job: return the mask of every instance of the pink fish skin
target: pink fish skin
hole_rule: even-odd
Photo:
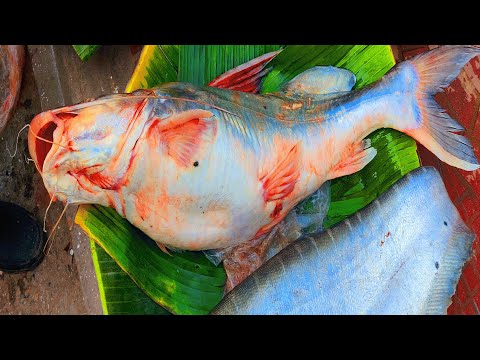
[[[3,130],[13,111],[20,91],[25,54],[25,49],[23,45],[0,45],[0,133]]]
[[[456,133],[463,129],[434,102],[433,95],[451,82],[470,59],[480,53],[480,49],[472,46],[444,46],[400,64],[393,69],[378,82],[360,90],[321,96],[311,93],[319,83],[311,80],[303,86],[289,87],[283,92],[267,95],[259,95],[209,87],[199,87],[182,83],[169,83],[154,89],[101,97],[96,100],[41,113],[32,120],[29,135],[29,151],[52,198],[71,203],[93,203],[111,207],[157,242],[168,247],[194,250],[217,249],[239,244],[266,234],[300,201],[311,194],[327,180],[360,171],[377,153],[364,138],[376,129],[390,127],[409,134],[447,163],[465,170],[477,170],[479,165],[468,139]]]

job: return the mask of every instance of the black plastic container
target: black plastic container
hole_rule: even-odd
[[[32,215],[23,208],[14,204],[0,201],[0,270],[6,272],[18,272],[32,270],[38,266],[43,259],[44,255],[43,250],[46,241],[46,237],[41,225]]]

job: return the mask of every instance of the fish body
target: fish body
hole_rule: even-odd
[[[69,203],[93,203],[111,207],[156,241],[169,247],[193,250],[218,249],[245,242],[268,233],[300,201],[314,192],[327,180],[353,173],[362,169],[377,153],[364,138],[378,128],[389,127],[405,132],[418,139],[444,161],[467,170],[479,168],[478,162],[467,139],[449,131],[462,128],[434,105],[431,94],[454,79],[465,63],[480,52],[478,48],[453,46],[399,65],[377,83],[358,91],[350,91],[356,79],[346,70],[318,67],[298,76],[279,93],[258,95],[211,87],[200,87],[182,83],[169,83],[154,89],[108,96],[92,101],[41,113],[32,120],[29,136],[29,150],[51,196]]]
[[[3,130],[7,122],[11,116],[12,111],[16,103],[17,98],[19,94],[21,84],[25,53],[24,45],[0,45],[0,132]]]
[[[213,314],[445,314],[450,303],[464,264],[470,255],[475,235],[464,223],[450,199],[440,176],[433,167],[422,167],[409,173],[371,204],[336,226],[316,235],[302,237],[272,258],[229,293],[211,313]]]

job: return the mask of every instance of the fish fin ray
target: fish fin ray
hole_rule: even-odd
[[[271,52],[258,57],[248,62],[234,68],[228,71],[211,81],[207,86],[246,92],[256,93],[259,89],[263,77],[272,69],[264,67],[282,50]]]
[[[282,90],[287,96],[294,97],[297,95],[303,97],[310,95],[314,97],[328,94],[351,91],[356,82],[356,77],[351,71],[344,69],[331,66],[316,66],[301,73],[289,82],[283,86]]]
[[[160,250],[170,256],[172,256],[168,250],[168,248],[163,244],[156,242],[157,246],[161,249]]]
[[[166,146],[167,153],[175,160],[178,165],[185,166],[191,165],[195,161],[193,158],[201,146],[205,141],[214,138],[216,131],[216,122],[207,119],[214,115],[207,111],[198,109],[180,112],[165,119],[154,118],[146,136],[150,138],[153,136]]]
[[[413,109],[414,119],[402,124],[396,124],[395,128],[406,133],[421,143],[441,160],[460,169],[473,171],[480,168],[478,160],[475,155],[471,144],[468,139],[456,132],[463,131],[463,127],[448,115],[436,102],[433,96],[446,87],[459,75],[466,63],[476,56],[480,55],[480,48],[473,46],[453,46],[443,46],[417,56],[398,65],[397,69],[388,77],[393,81],[397,80],[402,83],[406,91],[415,96],[416,104]]]
[[[336,165],[334,167],[330,172],[328,179],[332,179],[352,174],[362,169],[376,156],[377,152],[375,148],[370,147],[371,143],[369,139],[365,139],[348,152],[346,156]]]
[[[448,308],[452,302],[451,298],[454,294],[464,265],[471,255],[472,251],[472,245],[475,239],[475,235],[463,222],[458,215],[455,224],[448,224],[448,226],[453,226],[453,230],[441,259],[437,259],[438,270],[430,289],[429,294],[423,313],[427,315],[446,315]]]
[[[264,191],[264,198],[266,202],[280,200],[288,196],[294,189],[296,183],[300,176],[299,163],[300,165],[300,150],[298,144],[295,144],[290,150],[286,156],[267,174],[259,178],[262,182]]]

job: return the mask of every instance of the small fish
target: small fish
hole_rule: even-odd
[[[433,95],[456,78],[465,64],[480,52],[480,48],[472,46],[443,46],[399,64],[377,82],[360,90],[351,91],[355,81],[355,75],[347,70],[330,67],[315,67],[297,76],[278,93],[264,95],[250,94],[223,88],[193,86],[186,83],[168,83],[154,89],[105,96],[95,100],[40,113],[31,121],[28,139],[29,151],[51,197],[70,204],[92,203],[111,207],[162,246],[192,250],[222,249],[266,235],[292,208],[319,188],[325,181],[357,172],[374,158],[376,151],[364,138],[378,128],[393,128],[412,136],[445,162],[465,170],[474,170],[480,167],[468,139],[456,133],[464,129],[434,102]],[[243,84],[258,84],[247,76],[263,73],[259,68],[247,63],[241,68],[238,80]],[[225,84],[219,79],[212,84]],[[238,75],[235,69],[229,76]]]
[[[0,45],[0,125],[0,133],[3,130],[12,113],[12,111],[16,103],[21,84],[25,53],[24,45]]]
[[[211,314],[446,314],[464,263],[470,256],[475,235],[464,223],[450,199],[440,176],[434,167],[423,167],[409,173],[371,204],[335,227],[316,235],[302,237],[272,258],[224,297]],[[428,211],[422,211],[427,203]]]

